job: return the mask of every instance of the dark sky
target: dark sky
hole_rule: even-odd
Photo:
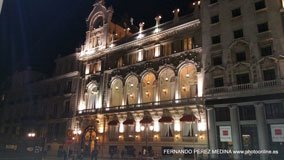
[[[95,0],[4,0],[2,11],[0,18],[0,81],[16,70],[22,70],[28,66],[30,66],[35,70],[41,71],[50,74],[53,70],[54,65],[53,61],[59,54],[66,55],[74,53],[75,48],[79,47],[84,42],[86,27],[86,20],[93,7]],[[119,21],[133,17],[136,25],[141,21],[145,21],[146,28],[155,25],[154,17],[159,14],[163,15],[162,22],[172,19],[173,16],[171,11],[176,8],[181,8],[181,15],[189,13],[192,8],[192,0],[106,0],[106,6],[112,5],[114,9],[114,17],[115,21]]]

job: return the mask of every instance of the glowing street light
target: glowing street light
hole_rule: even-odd
[[[31,133],[28,133],[28,137],[31,138],[33,138],[37,135],[33,132],[29,132]]]

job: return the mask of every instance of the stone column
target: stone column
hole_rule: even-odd
[[[179,77],[177,74],[175,77],[175,97],[174,95],[175,99],[175,100],[180,99],[180,91],[179,87],[180,89],[179,84]]]
[[[157,82],[154,89],[153,90],[154,98],[154,102],[159,102],[160,101],[159,88],[159,82],[157,78],[156,80]]]
[[[128,99],[127,91],[126,87],[126,83],[123,83],[122,90],[123,88],[123,93],[122,91],[123,94],[122,99],[122,103],[120,104],[124,105],[127,105],[128,101],[127,103]]]
[[[214,115],[214,108],[210,108],[212,107],[208,108],[207,109],[207,115],[208,119],[206,120],[208,120],[207,125],[208,123],[208,135],[209,147],[212,151],[213,150],[217,149],[217,142],[216,127]],[[215,154],[211,154],[211,158],[217,158],[217,155]]]
[[[142,86],[142,82],[138,83],[137,99],[138,103],[138,104],[142,103],[143,97]]]
[[[202,97],[203,95],[203,91],[204,77],[204,72],[202,71],[200,72],[198,72],[197,75],[197,95],[198,97]]]
[[[258,139],[259,145],[259,150],[268,150],[269,148],[268,129],[265,117],[265,108],[263,103],[258,103],[254,105],[255,107],[256,120],[257,126]],[[268,159],[268,155],[264,154],[261,154],[260,157],[261,160],[265,160]]]
[[[230,113],[231,125],[232,131],[231,129],[232,134],[233,148],[233,150],[240,150],[241,148],[240,130],[239,124],[238,113],[238,107],[237,105],[234,105],[230,106]],[[240,155],[239,154],[235,154],[233,155],[234,159],[240,159]]]

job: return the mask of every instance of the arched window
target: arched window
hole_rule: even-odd
[[[143,77],[142,82],[142,103],[153,102],[155,100],[154,97],[155,95],[154,90],[156,86],[155,81],[156,83],[156,79],[154,74],[150,72],[146,73]]]
[[[174,99],[175,91],[175,74],[173,70],[169,68],[165,68],[160,72],[159,79],[159,89],[160,101],[169,100]]]
[[[93,109],[97,107],[95,107],[96,103],[98,94],[98,90],[97,85],[95,82],[90,82],[87,86],[87,109]]]
[[[196,96],[197,90],[197,71],[195,65],[194,65],[190,63],[182,66],[179,72],[179,84],[180,98],[188,98]]]
[[[103,17],[101,16],[99,17],[95,20],[93,27],[96,29],[99,28],[103,26]]]
[[[138,79],[137,77],[132,75],[133,76],[129,76],[126,81],[125,86],[125,87],[127,94],[126,104],[136,104],[138,99]]]
[[[112,82],[111,87],[111,106],[118,106],[122,105],[123,91],[123,83],[121,79],[116,79]]]

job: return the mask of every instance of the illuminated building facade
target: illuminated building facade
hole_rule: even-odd
[[[207,148],[206,119],[202,96],[204,75],[201,64],[201,26],[197,10],[191,15],[179,17],[179,8],[173,11],[174,20],[160,25],[161,16],[156,16],[156,26],[143,31],[144,22],[139,23],[139,33],[132,33],[131,27],[125,29],[111,22],[113,11],[111,7],[107,9],[102,1],[96,3],[87,20],[88,28],[85,42],[82,46],[78,58],[84,65],[80,100],[77,112],[77,121],[82,131],[81,146],[85,155],[95,153],[106,158],[123,156],[127,157],[150,156],[164,156],[161,150],[166,149]],[[184,157],[185,155],[173,155]]]

